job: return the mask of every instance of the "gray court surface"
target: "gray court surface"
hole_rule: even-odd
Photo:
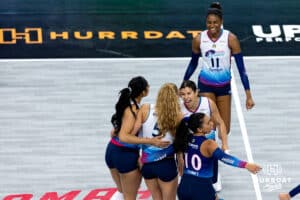
[[[11,195],[26,194],[34,195],[31,199],[40,199],[45,193],[53,192],[60,196],[72,191],[77,191],[78,195],[74,199],[83,199],[93,190],[115,187],[104,161],[105,148],[110,137],[109,132],[111,128],[110,119],[120,89],[126,87],[130,78],[137,75],[143,75],[149,82],[151,86],[149,95],[142,102],[154,102],[159,88],[164,82],[173,82],[179,85],[181,81],[189,58],[170,58],[168,59],[139,59],[43,60],[0,60],[0,185],[0,199],[16,199]],[[288,191],[293,187],[300,183],[300,160],[299,156],[300,128],[300,93],[299,89],[300,79],[300,57],[261,57],[257,58],[249,57],[245,61],[251,84],[252,92],[256,105],[253,110],[247,111],[244,106],[245,97],[236,68],[233,66],[254,161],[261,165],[264,169],[258,176],[259,183],[262,199],[267,200],[278,199],[278,192]],[[220,196],[226,200],[256,200],[254,187],[250,174],[244,170],[220,164],[223,186]],[[232,101],[232,129],[229,141],[232,154],[244,159],[247,159],[241,131],[234,104]],[[193,73],[193,80],[197,79],[197,73]],[[146,189],[144,182],[140,190]]]

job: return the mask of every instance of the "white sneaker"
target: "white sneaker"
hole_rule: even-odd
[[[231,151],[228,149],[227,148],[224,152],[229,155],[231,154]]]
[[[117,190],[112,196],[110,199],[111,200],[124,200],[124,198],[123,193],[122,193]]]
[[[220,192],[222,190],[221,177],[220,173],[218,173],[218,177],[217,182],[213,184],[213,186],[216,192]]]

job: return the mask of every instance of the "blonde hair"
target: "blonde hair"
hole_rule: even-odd
[[[176,130],[176,129],[179,123],[179,118],[181,114],[180,104],[179,103],[178,90],[176,85],[172,83],[165,83],[160,89],[157,96],[155,107],[155,111],[157,115],[157,123],[160,130],[163,134],[169,131],[174,137]]]

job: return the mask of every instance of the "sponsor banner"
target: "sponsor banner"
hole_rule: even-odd
[[[183,1],[176,0],[172,1],[162,0],[142,1],[100,0],[63,0],[58,2],[50,1],[29,0],[24,2],[12,3],[0,2],[0,12],[1,16],[0,27],[0,58],[63,58],[74,57],[78,58],[133,57],[185,57],[191,55],[191,41],[200,31],[205,29],[205,23],[206,11],[211,1],[199,2],[195,0]],[[251,56],[280,55],[300,55],[300,33],[299,14],[300,4],[295,0],[286,1],[282,0],[273,0],[272,5],[256,0],[248,2],[233,0],[229,1],[220,1],[223,7],[224,17],[224,27],[237,35],[240,40],[244,55]]]

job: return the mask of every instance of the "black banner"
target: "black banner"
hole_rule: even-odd
[[[205,29],[205,15],[211,1],[201,1],[189,0],[183,1],[175,0],[171,1],[165,0],[121,0],[67,0],[53,1],[29,0],[25,1],[11,0],[9,1],[0,1],[0,58],[94,58],[117,57],[185,57],[191,55],[191,39],[200,31]],[[274,0],[269,3],[257,0],[249,1],[240,1],[236,0],[228,1],[219,1],[223,7],[224,19],[224,27],[237,35],[241,42],[244,55],[251,56],[280,55],[300,55],[300,5],[298,0]]]

